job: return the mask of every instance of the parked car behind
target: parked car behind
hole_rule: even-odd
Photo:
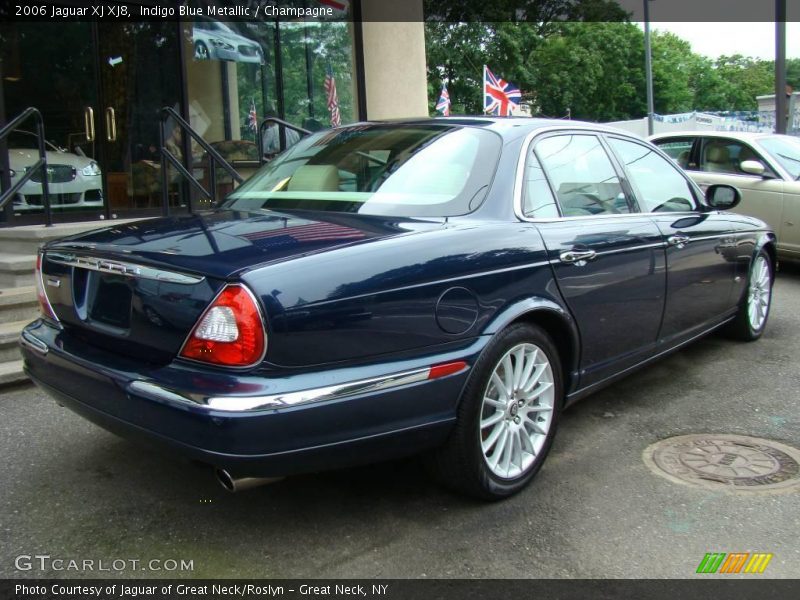
[[[46,141],[47,177],[51,206],[55,209],[103,207],[101,169],[93,159],[63,150]],[[8,144],[12,183],[39,159],[38,139],[35,134],[22,130],[16,130],[10,134]],[[41,174],[37,174],[23,186],[13,201],[13,210],[21,212],[43,210]]]
[[[769,313],[775,256],[774,236],[760,220],[724,211],[738,203],[738,192],[730,186],[710,186],[705,194],[665,155],[642,139],[595,125],[536,119],[453,118],[392,123],[363,123],[308,135],[262,168],[212,212],[125,224],[47,244],[36,268],[42,317],[25,328],[21,337],[26,373],[59,402],[114,432],[151,441],[215,467],[221,483],[232,491],[262,479],[426,452],[442,478],[453,487],[483,498],[500,499],[521,490],[539,470],[550,448],[562,408],[722,326],[741,340],[755,340],[763,333]]]
[[[788,260],[800,260],[800,139],[786,135],[704,131],[700,132],[680,132],[654,135],[650,139],[677,162],[703,190],[710,185],[722,183],[738,187],[742,195],[742,201],[733,211],[755,216],[766,222],[777,233],[779,257]]]

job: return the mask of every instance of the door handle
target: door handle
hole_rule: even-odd
[[[680,249],[685,247],[689,243],[691,239],[688,235],[679,233],[671,236],[667,238],[668,245],[674,246]]]
[[[84,112],[85,130],[85,134],[88,142],[91,142],[95,140],[95,134],[94,113],[92,107],[87,106]]]
[[[584,266],[589,261],[595,259],[597,255],[596,251],[592,250],[581,251],[577,250],[570,250],[561,253],[559,257],[561,262],[573,264],[577,266]]]
[[[105,112],[106,120],[106,135],[107,141],[112,142],[116,141],[117,139],[116,121],[115,112],[113,107],[107,107]]]

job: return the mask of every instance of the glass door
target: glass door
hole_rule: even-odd
[[[179,57],[180,31],[174,22],[145,22],[115,24],[103,23],[98,26],[98,36],[101,104],[98,118],[102,120],[103,161],[107,186],[107,198],[110,216],[120,218],[159,213],[162,205],[159,142],[160,109],[166,105],[180,111],[181,83]],[[184,184],[171,168],[168,177],[168,196],[174,211],[184,206]],[[179,153],[181,143],[175,143],[176,148]]]
[[[68,21],[63,23],[5,23],[0,31],[0,52],[2,56],[2,84],[6,118],[10,120],[30,106],[37,107],[43,116],[47,141],[47,173],[36,175],[24,185],[6,215],[13,224],[44,223],[41,178],[47,176],[54,221],[98,219],[106,211],[102,179],[97,77],[94,55],[91,51],[93,35],[92,24]],[[8,155],[12,182],[38,160],[37,139],[34,133],[34,122],[30,121],[8,138]]]

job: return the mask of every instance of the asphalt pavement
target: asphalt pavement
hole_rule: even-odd
[[[756,343],[738,343],[715,334],[588,398],[565,413],[551,454],[532,486],[507,501],[486,505],[440,489],[415,459],[329,473],[301,476],[232,496],[219,487],[208,470],[174,460],[115,437],[60,407],[33,386],[0,390],[0,577],[202,577],[569,578],[691,578],[706,552],[769,552],[775,555],[762,577],[797,577],[800,572],[800,488],[783,494],[739,495],[676,484],[651,473],[641,458],[649,444],[670,436],[697,433],[730,433],[769,438],[800,448],[800,268],[786,266],[776,281],[773,309],[764,337]],[[79,570],[84,559],[95,565],[125,566],[101,572]],[[172,561],[191,561],[191,570],[172,570]],[[25,559],[46,554],[50,559]]]

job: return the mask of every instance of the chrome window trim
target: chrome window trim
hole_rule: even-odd
[[[76,268],[81,268],[100,272],[136,278],[147,279],[182,285],[192,285],[202,282],[206,277],[195,275],[191,275],[147,266],[135,263],[102,258],[70,252],[45,250],[44,257],[53,263]]]
[[[675,215],[676,217],[697,215],[699,210],[687,211],[661,212],[606,213],[595,215],[542,218],[531,218],[524,215],[522,209],[522,195],[524,172],[527,156],[535,139],[539,136],[546,133],[578,131],[582,133],[593,133],[601,135],[607,134],[612,135],[635,142],[642,143],[641,139],[628,135],[623,131],[610,128],[572,125],[568,126],[550,126],[537,129],[527,134],[522,146],[518,159],[513,193],[514,213],[519,221],[531,223],[541,223],[564,222],[600,219],[604,218],[661,217],[668,215]],[[696,185],[687,175],[686,178],[690,185]]]

